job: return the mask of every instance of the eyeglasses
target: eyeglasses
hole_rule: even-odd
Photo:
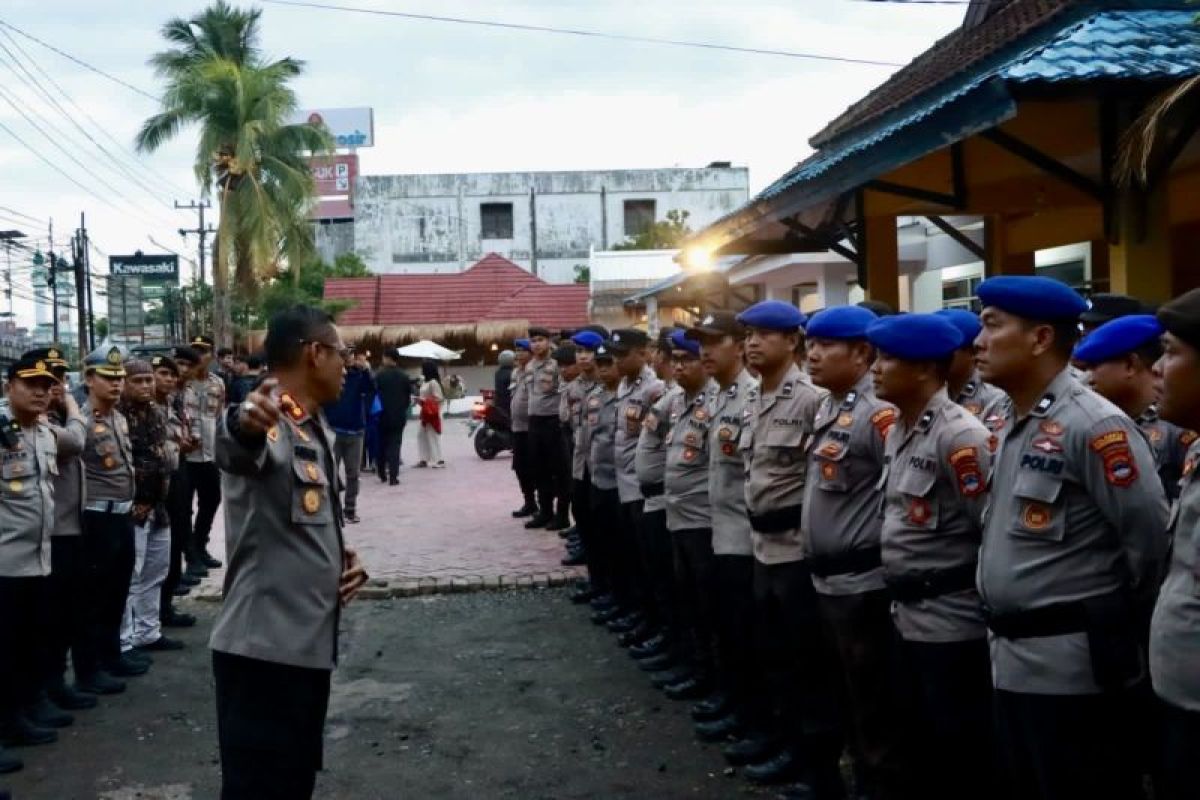
[[[344,361],[348,361],[352,357],[354,352],[351,348],[345,347],[340,348],[318,340],[301,340],[301,344],[315,344],[320,347],[328,349],[334,352]]]

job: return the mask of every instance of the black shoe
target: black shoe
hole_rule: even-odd
[[[160,651],[162,652],[183,650],[186,646],[184,642],[164,636],[160,636],[160,638],[148,644],[139,646],[137,649],[144,652],[153,652]]]
[[[382,484],[383,483],[388,483],[388,479],[386,475],[386,474],[382,473],[378,473],[378,477]]]
[[[573,525],[563,530],[559,530],[559,534],[560,538],[569,540],[570,539],[580,539],[580,535],[577,526]]]
[[[651,672],[658,672],[670,668],[678,663],[678,658],[669,650],[657,655],[638,660],[638,667],[644,671]]]
[[[591,607],[596,611],[601,611],[613,607],[616,603],[615,598],[610,594],[606,593],[602,593],[593,598],[590,602]]]
[[[68,686],[60,679],[57,683],[48,686],[47,693],[51,701],[60,708],[68,710],[84,710],[94,708],[98,702],[97,696],[89,692],[82,692]]]
[[[205,548],[200,551],[200,559],[203,564],[210,569],[215,569],[223,566],[224,563],[214,557]]]
[[[694,700],[705,696],[709,689],[709,682],[699,677],[692,677],[680,682],[664,687],[664,694],[671,700]]]
[[[773,757],[761,762],[748,764],[743,769],[743,775],[752,782],[765,785],[770,785],[794,781],[800,778],[802,770],[802,766],[799,759],[794,755],[790,749],[784,749]]]
[[[635,629],[643,623],[644,619],[641,614],[635,612],[626,616],[615,619],[607,623],[607,627],[610,632],[618,634],[626,633]]]
[[[193,627],[197,621],[194,615],[176,610],[172,610],[169,614],[163,617],[161,623],[163,627],[184,628]]]
[[[710,721],[723,718],[732,712],[733,706],[731,699],[727,695],[718,692],[709,696],[692,706],[691,715],[694,720],[699,722]]]
[[[178,585],[172,592],[172,597],[185,597],[189,595],[191,590],[189,587],[182,585]]]
[[[399,484],[399,480],[395,478],[392,479],[388,481],[388,486],[398,486]]]
[[[586,554],[581,551],[577,551],[570,553],[564,558],[559,561],[562,566],[581,566],[587,564]]]
[[[553,521],[553,517],[551,515],[543,514],[538,514],[524,524],[525,529],[537,529],[544,528]]]
[[[355,512],[346,512],[344,515],[344,524],[356,524],[362,521]]]
[[[6,720],[0,728],[0,736],[6,746],[32,746],[52,743],[57,741],[58,736],[55,730],[37,725],[21,714],[16,714]]]
[[[512,512],[512,516],[515,518],[521,518],[533,516],[537,513],[537,509],[536,505],[526,502],[522,507]]]
[[[202,580],[198,576],[184,572],[180,577],[178,584],[183,587],[190,588],[200,584]]]
[[[0,746],[0,774],[9,774],[21,770],[24,765],[20,759],[6,752]]]
[[[148,667],[152,665],[154,660],[150,654],[134,648],[127,650],[121,652],[121,659],[139,665],[145,665]]]
[[[67,727],[73,724],[75,720],[74,716],[63,710],[51,701],[45,692],[41,692],[35,701],[24,708],[24,716],[32,723],[37,726],[53,729]]]
[[[684,665],[679,665],[660,672],[652,673],[650,681],[655,688],[663,689],[670,685],[679,683],[692,677],[692,672],[690,668]]]
[[[722,753],[727,763],[733,766],[740,766],[751,764],[764,763],[779,753],[781,749],[777,741],[773,738],[761,735],[751,735],[733,742],[722,749]]]
[[[694,723],[695,736],[701,741],[713,743],[723,742],[742,732],[743,727],[739,718],[733,714],[713,720]]]
[[[668,651],[670,643],[664,634],[659,634],[643,641],[630,647],[629,653],[632,658],[639,660],[663,654]]]
[[[635,647],[659,635],[658,629],[645,620],[640,625],[631,631],[618,635],[618,645],[627,648]]]
[[[74,688],[77,692],[99,695],[110,695],[122,693],[126,690],[126,684],[122,681],[115,678],[109,673],[103,670],[97,670],[90,674],[78,677]]]
[[[545,526],[547,530],[564,531],[570,528],[571,524],[569,518],[561,515],[557,515]]]
[[[146,674],[149,670],[149,664],[131,659],[127,657],[123,654],[121,658],[110,661],[104,665],[105,670],[112,675],[119,678],[138,677]]]
[[[199,556],[188,559],[185,570],[185,574],[198,578],[207,577],[209,571],[206,565],[201,561]]]
[[[597,625],[604,625],[620,617],[625,615],[626,611],[618,606],[612,606],[605,610],[595,612],[592,616],[592,622]]]
[[[581,605],[589,602],[596,596],[594,591],[589,588],[580,589],[573,593],[570,598],[573,604]]]

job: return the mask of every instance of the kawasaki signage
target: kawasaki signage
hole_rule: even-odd
[[[143,299],[156,299],[162,297],[166,288],[178,286],[180,281],[178,255],[146,255],[139,251],[132,255],[120,256],[110,256],[110,275],[132,284],[135,277],[141,285],[141,295]]]

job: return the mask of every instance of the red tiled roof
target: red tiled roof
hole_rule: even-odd
[[[527,320],[532,324],[550,327],[569,327],[587,324],[588,286],[550,285],[500,255],[490,253],[463,273],[431,275],[382,275],[369,278],[331,279],[325,283],[324,297],[328,300],[341,299],[355,300],[357,304],[340,315],[339,322],[345,325],[385,325],[464,324],[482,321]]]

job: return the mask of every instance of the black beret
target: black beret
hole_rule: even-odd
[[[1200,289],[1193,289],[1164,305],[1157,312],[1157,319],[1167,331],[1200,351]]]

